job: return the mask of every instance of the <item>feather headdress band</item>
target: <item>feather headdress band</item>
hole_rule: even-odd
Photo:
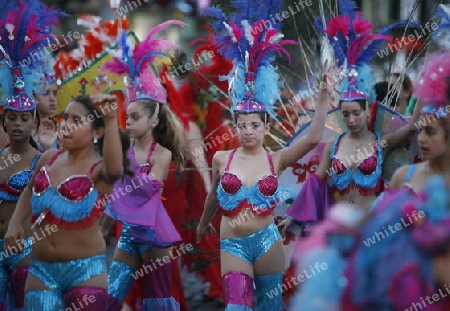
[[[372,24],[364,19],[361,12],[356,12],[357,7],[352,1],[346,0],[339,0],[340,15],[329,20],[324,27],[321,18],[316,22],[316,26],[319,32],[325,32],[334,51],[334,55],[340,66],[347,64],[347,76],[344,80],[344,92],[339,100],[342,102],[349,102],[357,100],[368,100],[370,104],[375,97],[374,94],[371,69],[369,63],[375,54],[382,46],[385,40],[390,40],[391,37],[380,34],[371,34],[372,30]]]
[[[125,82],[127,93],[127,103],[140,99],[150,99],[158,102],[162,104],[167,104],[167,92],[162,84],[157,70],[152,62],[159,56],[168,56],[164,54],[173,49],[178,49],[177,45],[163,38],[154,39],[154,35],[171,25],[187,26],[184,22],[173,20],[169,20],[154,27],[143,41],[136,45],[128,40],[125,32],[120,36],[120,49],[116,54],[114,60],[107,63],[103,66],[103,70],[120,75],[126,75]]]
[[[232,102],[232,113],[244,113],[267,112],[273,116],[277,113],[273,106],[279,95],[279,76],[271,63],[274,59],[276,51],[280,56],[283,52],[290,60],[289,52],[282,45],[298,43],[291,40],[282,40],[283,36],[279,31],[281,24],[271,24],[270,19],[271,15],[278,13],[282,7],[282,0],[247,0],[241,1],[233,0],[230,5],[236,10],[228,16],[218,7],[205,9],[205,15],[209,16],[214,33],[213,42],[219,52],[226,59],[233,61],[234,65],[228,77],[229,83],[229,92]]]
[[[19,7],[7,7],[10,9],[4,19],[0,20],[0,100],[3,104],[4,110],[29,111],[36,109],[36,103],[33,97],[33,93],[40,91],[45,81],[45,75],[47,59],[41,55],[40,50],[47,48],[48,41],[53,39],[51,32],[51,26],[59,24],[59,18],[66,15],[62,13],[52,9],[36,0],[30,0],[25,3],[19,0]]]

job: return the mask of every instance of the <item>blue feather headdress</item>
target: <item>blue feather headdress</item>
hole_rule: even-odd
[[[36,0],[29,0],[24,2],[20,1],[18,5],[13,5],[9,2],[5,4],[6,13],[4,11],[0,23],[0,101],[3,105],[5,110],[30,111],[36,109],[36,103],[33,97],[33,93],[40,91],[45,82],[45,75],[48,53],[48,45],[49,40],[53,40],[51,33],[51,26],[59,24],[59,18],[66,15],[58,11],[52,10],[47,6]]]
[[[339,0],[340,15],[329,20],[324,26],[319,18],[315,24],[319,32],[324,32],[328,37],[330,44],[334,51],[334,55],[340,66],[347,64],[347,75],[344,81],[344,92],[340,98],[340,102],[349,102],[357,100],[367,100],[370,104],[375,97],[372,80],[372,72],[369,63],[377,51],[381,49],[385,40],[390,40],[391,37],[380,34],[371,34],[372,28],[372,24],[364,19],[361,12],[357,12],[357,8],[353,1],[345,0]]]
[[[275,117],[274,103],[279,94],[279,76],[271,63],[274,59],[276,51],[280,56],[283,52],[289,59],[289,54],[282,46],[288,44],[298,44],[291,40],[282,40],[283,36],[279,31],[282,23],[274,23],[272,17],[281,11],[282,5],[282,0],[268,0],[264,1],[256,0],[232,0],[231,5],[235,11],[227,15],[218,7],[207,8],[204,12],[210,19],[212,28],[214,32],[213,43],[223,57],[233,62],[234,66],[228,77],[229,85],[229,94],[232,101],[232,114],[245,113],[266,112]]]

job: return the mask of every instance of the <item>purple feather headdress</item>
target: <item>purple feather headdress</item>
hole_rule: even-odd
[[[235,0],[230,3],[236,11],[228,16],[218,7],[209,8],[204,11],[205,15],[209,16],[214,34],[213,43],[224,58],[234,62],[234,66],[228,77],[229,83],[229,92],[232,102],[232,113],[243,113],[267,112],[274,116],[275,112],[273,105],[279,94],[279,77],[271,63],[274,59],[275,53],[279,55],[285,54],[290,61],[289,53],[282,45],[291,44],[296,46],[297,42],[290,40],[282,40],[283,36],[279,31],[281,24],[271,22],[270,17],[280,12],[282,5],[282,0],[243,0],[239,1]]]
[[[54,38],[51,33],[51,26],[59,24],[59,18],[66,15],[58,11],[54,10],[36,0],[30,0],[25,3],[20,0],[18,7],[8,6],[9,10],[0,22],[0,100],[3,105],[5,110],[28,111],[36,109],[36,103],[32,96],[36,91],[40,90],[45,80],[45,70],[48,56],[49,58],[47,43]]]
[[[120,40],[120,49],[114,60],[105,64],[102,69],[114,73],[121,75],[127,75],[125,82],[127,89],[127,104],[137,99],[144,98],[153,100],[163,104],[167,104],[167,92],[160,80],[157,70],[152,62],[158,56],[167,56],[165,53],[173,49],[178,49],[177,45],[163,38],[153,39],[157,33],[171,25],[187,26],[184,22],[176,20],[169,20],[154,27],[143,41],[135,46],[127,38],[126,32],[122,32]]]
[[[357,8],[353,1],[347,0],[339,0],[340,15],[329,20],[325,26],[318,19],[316,26],[320,32],[325,32],[333,49],[335,58],[339,63],[339,65],[347,64],[347,76],[344,82],[344,92],[339,100],[342,102],[349,102],[357,100],[368,100],[370,104],[374,96],[371,70],[368,64],[378,50],[380,50],[385,40],[391,40],[391,37],[381,34],[372,34],[372,24],[364,19],[361,12],[356,11]]]

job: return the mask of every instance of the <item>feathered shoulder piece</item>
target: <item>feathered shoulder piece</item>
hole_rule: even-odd
[[[47,62],[47,58],[50,57],[49,45],[53,43],[54,38],[51,33],[53,25],[59,25],[59,18],[67,15],[51,8],[36,0],[31,0],[25,2],[19,1],[18,5],[12,5],[7,1],[4,8],[9,11],[1,13],[3,17],[0,21],[0,102],[5,103],[3,108],[22,111],[33,110],[35,109],[36,104],[32,97],[34,92],[40,90],[45,80],[45,74]]]
[[[341,66],[347,64],[348,73],[348,77],[344,82],[344,87],[345,91],[340,101],[368,100],[372,103],[373,93],[371,80],[371,71],[368,65],[371,60],[377,51],[381,49],[386,40],[391,40],[391,37],[381,34],[372,34],[372,24],[368,21],[364,19],[361,12],[357,12],[357,8],[354,2],[349,0],[339,0],[340,15],[330,19],[324,23],[321,18],[316,21],[316,28],[321,32],[325,33],[334,51],[334,56]]]
[[[445,53],[443,54],[437,53],[429,56],[422,67],[422,71],[417,81],[414,85],[414,96],[423,102],[424,106],[420,112],[424,114],[432,114],[438,117],[448,117],[449,115],[447,111],[448,95],[448,88],[450,76],[450,53]]]
[[[143,41],[136,45],[128,39],[126,33],[122,33],[119,41],[120,47],[118,51],[114,54],[115,58],[110,62],[106,63],[102,69],[120,75],[127,75],[126,84],[128,94],[127,103],[131,102],[138,98],[146,98],[151,99],[163,104],[167,104],[167,92],[160,80],[157,68],[152,63],[156,57],[161,56],[168,57],[166,53],[170,50],[179,48],[178,46],[170,41],[163,38],[155,38],[156,34],[169,26],[173,25],[186,26],[184,22],[176,20],[169,20],[154,27]]]
[[[285,54],[290,61],[289,53],[282,45],[298,43],[291,40],[282,40],[284,36],[280,33],[281,23],[274,23],[270,20],[271,16],[281,12],[282,0],[268,0],[264,1],[256,0],[232,0],[231,5],[235,12],[228,14],[224,13],[220,7],[207,8],[204,12],[210,18],[212,28],[214,32],[213,43],[221,55],[235,64],[229,76],[229,91],[232,101],[232,112],[237,113],[244,113],[267,112],[275,116],[275,110],[273,105],[279,93],[279,77],[271,63],[274,59],[275,53],[279,55]]]

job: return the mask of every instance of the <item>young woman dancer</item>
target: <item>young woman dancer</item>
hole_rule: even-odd
[[[17,243],[24,238],[23,221],[32,213],[33,235],[37,237],[33,245],[32,255],[26,287],[25,310],[58,310],[75,306],[84,310],[104,310],[108,301],[105,250],[106,246],[98,226],[101,215],[106,204],[106,195],[111,194],[115,183],[126,170],[122,146],[127,147],[126,142],[122,144],[117,123],[117,99],[109,95],[84,95],[76,98],[69,103],[65,111],[65,119],[60,130],[64,133],[62,140],[65,149],[59,151],[51,150],[45,153],[37,163],[35,172],[20,198],[5,237],[5,247],[17,247]]]
[[[308,135],[297,143],[274,153],[267,151],[264,146],[264,137],[270,127],[270,116],[273,112],[272,105],[279,94],[278,77],[270,62],[273,55],[268,48],[265,55],[255,55],[260,46],[269,45],[274,49],[286,51],[280,46],[292,41],[280,41],[281,36],[277,30],[272,28],[253,41],[248,36],[244,36],[240,24],[249,33],[258,33],[251,25],[258,27],[254,17],[259,14],[252,11],[252,17],[247,16],[247,9],[237,8],[236,19],[228,22],[221,20],[213,24],[213,29],[219,37],[217,43],[218,47],[226,45],[226,50],[219,48],[225,58],[230,58],[239,55],[233,70],[234,81],[231,85],[232,110],[241,146],[235,150],[218,152],[213,157],[213,187],[206,198],[204,210],[197,231],[197,243],[207,230],[215,231],[210,223],[219,205],[223,215],[220,228],[221,242],[221,265],[225,301],[227,310],[282,310],[282,294],[268,299],[267,292],[281,284],[285,263],[280,233],[274,223],[273,210],[282,195],[277,176],[286,168],[315,147],[321,138],[325,121],[327,106],[336,81],[332,76],[335,68],[329,71],[326,62],[323,69],[324,81],[328,85],[321,92],[312,128]],[[267,6],[267,9],[274,13],[279,9]],[[217,9],[213,9],[211,16],[218,16]],[[256,305],[252,302],[255,295]],[[253,286],[255,280],[256,293]]]
[[[177,46],[165,39],[152,39],[156,33],[170,25],[186,25],[179,21],[168,21],[152,29],[146,39],[132,51],[122,39],[122,51],[131,51],[124,62],[117,58],[105,65],[105,69],[116,73],[129,75],[127,116],[126,129],[134,141],[129,153],[135,177],[122,180],[116,184],[116,194],[111,201],[110,215],[123,223],[123,228],[109,273],[111,299],[108,310],[121,310],[122,303],[136,278],[143,277],[145,286],[144,310],[180,310],[179,304],[171,295],[172,268],[170,258],[178,256],[172,247],[175,243],[180,242],[181,238],[165,209],[160,197],[172,159],[181,170],[185,164],[182,126],[173,112],[169,109],[167,101],[167,92],[148,64],[155,56]],[[119,193],[121,188],[131,189],[130,194],[124,196]],[[158,48],[158,52],[151,49]]]
[[[354,22],[349,24],[348,31],[350,35],[348,40],[338,40],[335,49],[335,56],[341,63],[345,63],[345,57],[349,66],[344,91],[339,100],[339,106],[345,124],[348,130],[337,137],[329,140],[324,149],[322,159],[316,172],[310,175],[295,200],[286,212],[287,217],[279,225],[283,233],[295,221],[299,222],[304,227],[304,234],[308,235],[308,225],[323,219],[328,209],[335,201],[334,194],[338,194],[338,201],[357,205],[367,213],[371,204],[384,189],[383,172],[384,159],[388,153],[407,141],[417,130],[415,123],[418,118],[417,108],[409,123],[393,133],[380,136],[380,134],[369,129],[370,113],[375,114],[377,109],[374,103],[369,112],[369,104],[374,98],[374,90],[372,80],[372,70],[367,63],[375,53],[376,49],[370,49],[365,45],[359,45],[359,49],[355,48],[363,38],[372,42],[379,42],[389,37],[371,34],[371,24],[363,19],[360,13],[351,12],[349,16],[339,16],[328,21],[327,31],[331,44],[335,44],[335,38],[341,38],[340,29],[335,29],[336,21],[342,18],[348,18]],[[349,55],[343,55],[342,51],[348,51]]]

